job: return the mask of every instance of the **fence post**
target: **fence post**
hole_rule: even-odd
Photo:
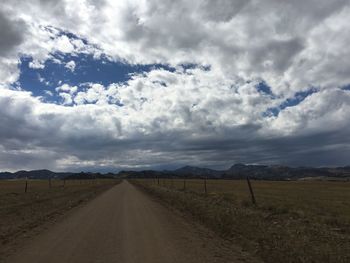
[[[158,187],[160,185],[159,178],[160,177],[157,177],[157,181]]]
[[[27,193],[28,185],[28,177],[26,177],[25,187],[25,191],[23,192]]]
[[[63,182],[63,186],[65,189],[66,183],[66,179],[64,179]]]
[[[248,175],[247,177],[247,181],[251,197],[251,198],[253,205],[256,205],[256,201],[253,189],[251,185],[250,179]]]
[[[207,193],[207,180],[208,179],[204,178],[204,191],[206,195]]]

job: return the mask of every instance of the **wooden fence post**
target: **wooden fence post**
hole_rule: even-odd
[[[65,189],[66,183],[66,179],[64,179],[63,182],[63,186]]]
[[[160,177],[157,177],[157,181],[158,187],[160,185],[159,178]]]
[[[28,177],[26,177],[25,186],[25,191],[23,192],[27,193],[28,185]]]
[[[247,181],[251,197],[251,198],[253,205],[256,205],[256,201],[253,189],[251,185],[250,179],[248,175],[247,177]]]
[[[206,195],[207,193],[207,180],[208,179],[204,178],[204,191]]]

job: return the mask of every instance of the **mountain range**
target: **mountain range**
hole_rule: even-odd
[[[192,166],[187,166],[171,171],[122,171],[117,175],[130,178],[143,178],[166,177],[189,178],[227,179],[244,179],[247,177],[260,180],[288,180],[311,179],[350,179],[350,166],[333,168],[325,168],[299,167],[295,168],[293,167],[273,165],[274,166],[264,165],[256,165],[236,164],[225,170],[217,170]]]
[[[26,171],[22,170],[13,173],[9,172],[0,172],[0,179],[22,179],[26,178],[31,179],[81,179],[105,178],[109,178],[114,176],[116,175],[112,174],[103,175],[99,173],[86,173],[82,172],[78,173],[64,172],[55,172],[48,170],[38,170]]]
[[[293,167],[273,165],[256,165],[236,164],[225,170],[217,170],[192,166],[185,166],[175,170],[169,170],[157,171],[153,170],[133,171],[120,171],[119,173],[103,175],[99,173],[84,173],[54,172],[49,170],[19,171],[14,173],[6,172],[0,172],[0,179],[21,179],[25,178],[34,179],[81,179],[104,178],[108,178],[112,177],[117,178],[195,178],[222,179],[244,179],[248,177],[259,180],[314,180],[318,179],[337,180],[350,180],[350,166],[333,168]]]

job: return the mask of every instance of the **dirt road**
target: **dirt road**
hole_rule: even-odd
[[[72,262],[77,263],[82,262],[107,263],[111,262],[130,263],[158,263],[179,262],[183,263],[202,262],[252,262],[246,256],[237,249],[225,246],[223,242],[190,223],[181,216],[164,207],[126,181],[125,181],[106,192],[73,213],[55,226],[35,238],[25,247],[21,249],[12,257],[5,262],[17,263],[21,262],[32,263],[58,263]]]

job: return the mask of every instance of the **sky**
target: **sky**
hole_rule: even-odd
[[[0,171],[14,171],[24,169],[49,169],[57,171],[97,171],[106,172],[127,169],[173,169],[185,165],[193,165],[218,169],[225,169],[236,163],[300,166],[350,166],[350,22],[350,2],[346,0],[264,0],[127,0],[1,0],[0,5]]]

